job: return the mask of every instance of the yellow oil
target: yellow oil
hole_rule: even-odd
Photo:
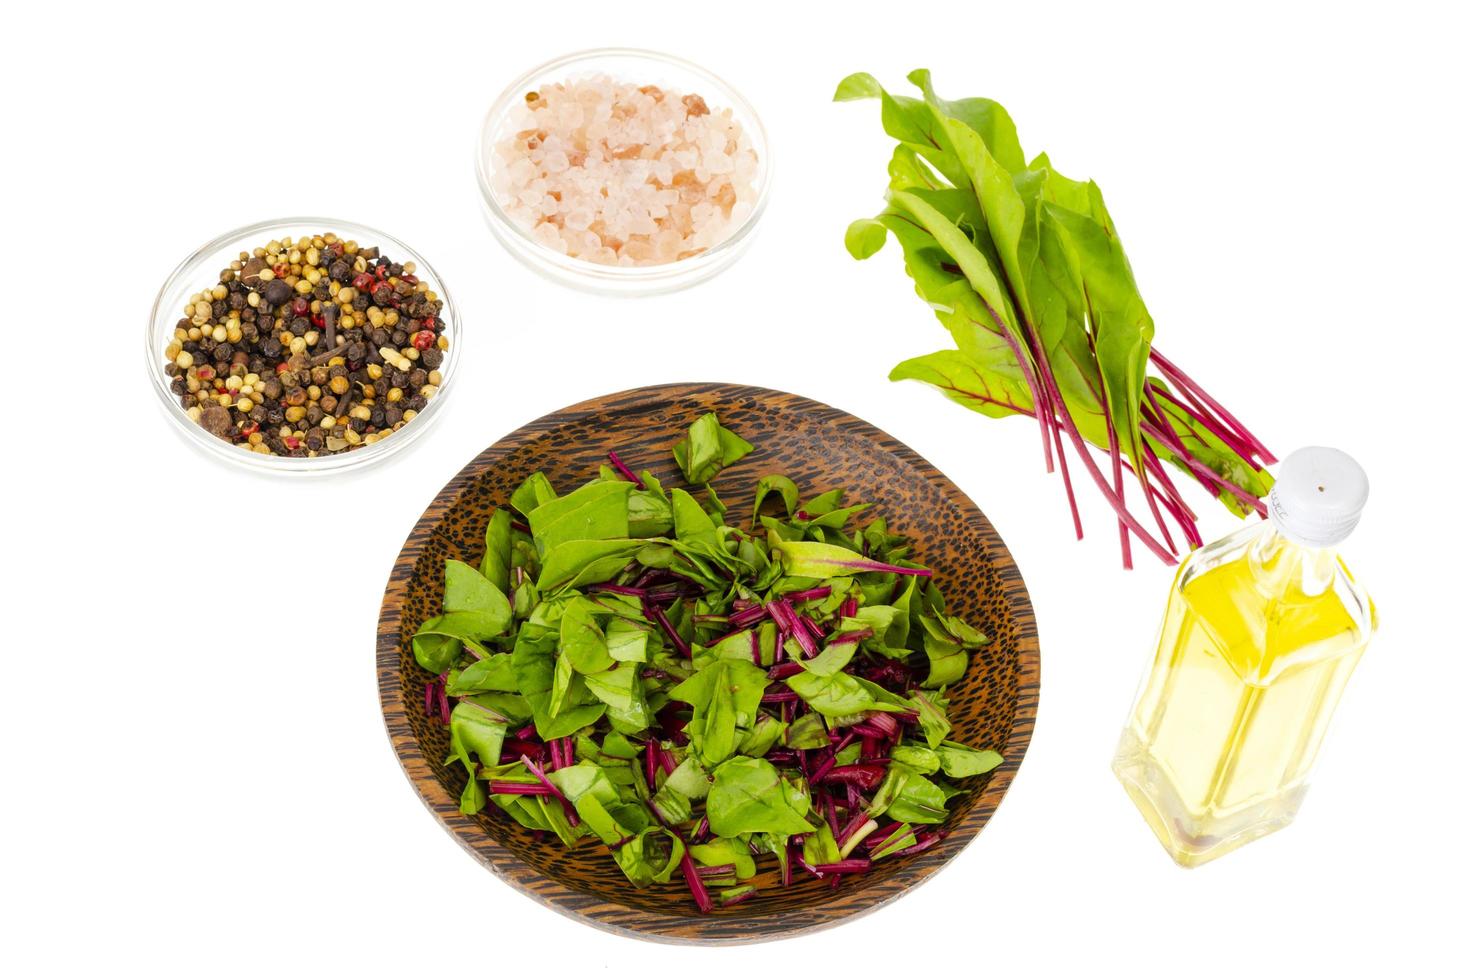
[[[1198,865],[1290,823],[1303,797],[1307,777],[1344,686],[1365,647],[1372,628],[1371,606],[1332,553],[1304,548],[1265,528],[1200,572],[1185,565],[1171,594],[1155,659],[1121,741],[1113,768],[1170,854],[1184,866]]]

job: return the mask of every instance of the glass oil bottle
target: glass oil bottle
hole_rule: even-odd
[[[1340,695],[1375,627],[1375,608],[1333,549],[1354,530],[1367,496],[1367,479],[1355,460],[1338,450],[1315,447],[1294,452],[1283,464],[1269,499],[1270,518],[1192,553],[1178,571],[1168,603],[1158,648],[1118,747],[1112,767],[1170,855],[1183,866],[1198,866],[1290,823],[1306,792],[1308,777]]]

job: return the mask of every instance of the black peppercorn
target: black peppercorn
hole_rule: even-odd
[[[274,279],[269,281],[262,291],[263,298],[274,307],[281,305],[291,299],[294,291],[292,286],[282,279]]]

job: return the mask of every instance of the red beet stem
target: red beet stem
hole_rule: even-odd
[[[821,585],[809,589],[796,591],[784,594],[782,597],[795,604],[828,597],[831,593],[831,586]]]
[[[902,855],[910,855],[924,851],[936,845],[944,837],[940,832],[931,831],[917,835],[915,844],[895,853]]]
[[[551,795],[555,796],[560,803],[570,825],[574,827],[580,825],[580,817],[573,806],[548,779],[541,767],[526,755],[521,755],[520,760],[542,785],[548,789]]]
[[[614,469],[627,480],[639,486],[642,485],[640,480],[632,471],[621,459],[615,451],[609,451],[608,457]]]
[[[677,652],[686,658],[691,658],[692,654],[690,647],[682,638],[667,616],[663,609],[655,605],[649,605],[649,615],[656,619],[658,623],[673,644]]]
[[[876,788],[884,779],[885,767],[878,765],[859,765],[835,766],[821,776],[820,781],[825,784],[850,785],[860,790],[870,790]]]
[[[849,874],[867,872],[871,867],[871,862],[866,858],[847,858],[839,861],[815,866],[815,871],[821,875],[836,874]]]
[[[487,790],[490,795],[514,795],[547,796],[554,795],[549,788],[542,784],[536,783],[532,784],[509,781],[490,781],[487,785]]]
[[[680,865],[684,879],[690,890],[696,905],[701,913],[707,914],[713,910],[714,904],[703,883],[690,856],[685,850],[680,860]]]

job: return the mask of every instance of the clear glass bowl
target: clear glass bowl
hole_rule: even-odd
[[[293,217],[270,220],[235,229],[199,247],[180,263],[165,281],[156,298],[146,334],[146,361],[152,384],[164,410],[184,438],[212,457],[261,472],[297,475],[326,475],[361,469],[394,455],[425,434],[440,414],[456,376],[462,345],[461,323],[445,282],[424,257],[401,241],[381,231],[351,222],[325,217]],[[440,368],[444,379],[438,392],[414,419],[386,439],[347,452],[310,458],[283,457],[249,451],[210,434],[187,416],[170,387],[171,378],[165,373],[165,349],[172,338],[188,297],[219,282],[219,273],[243,251],[250,251],[272,240],[314,235],[331,232],[365,246],[376,246],[395,261],[416,263],[416,274],[443,302],[444,335],[449,338],[449,348]]]
[[[733,263],[748,246],[768,201],[773,162],[764,128],[755,110],[735,89],[711,73],[685,60],[652,51],[613,48],[583,51],[567,55],[537,67],[511,84],[488,109],[477,140],[475,169],[486,219],[495,236],[514,256],[539,273],[570,287],[614,295],[648,295],[679,290],[709,279]],[[620,81],[656,85],[702,96],[712,109],[730,109],[751,140],[758,157],[756,205],[749,216],[722,243],[694,257],[660,265],[626,267],[610,266],[568,256],[539,243],[528,229],[515,224],[498,203],[493,192],[494,147],[514,109],[523,106],[525,94],[545,84],[605,73]]]

